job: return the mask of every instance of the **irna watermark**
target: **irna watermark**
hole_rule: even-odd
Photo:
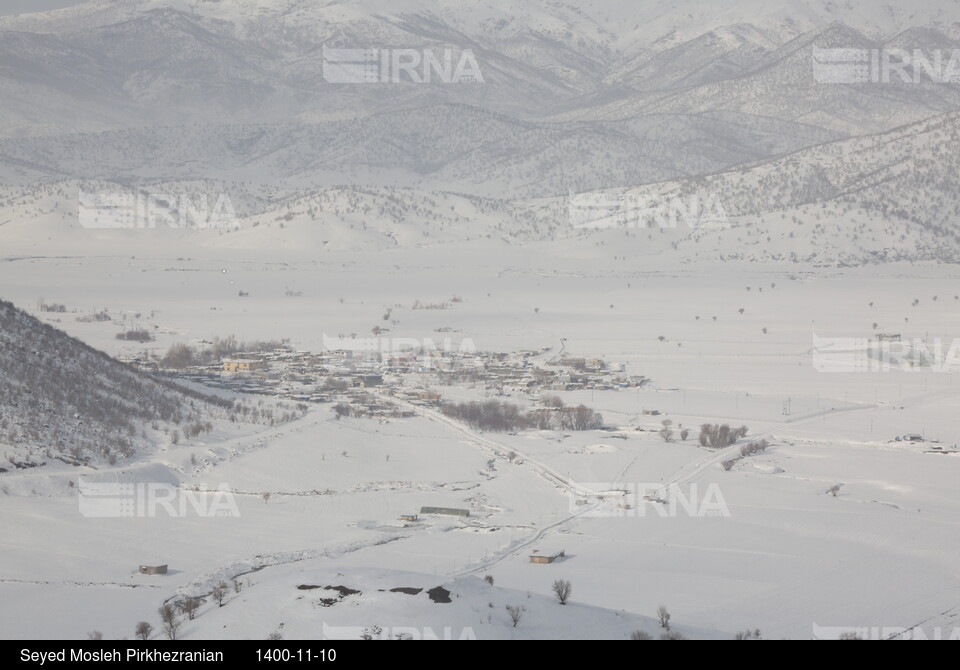
[[[585,517],[619,517],[628,518],[654,516],[666,518],[674,518],[680,516],[701,518],[710,517],[731,517],[730,512],[718,484],[710,483],[702,491],[696,482],[683,486],[673,483],[667,485],[651,483],[578,483],[568,495],[570,512]]]
[[[841,626],[820,626],[813,622],[812,634],[813,640],[960,640],[960,627],[934,627],[868,626],[845,627]]]
[[[650,228],[673,229],[683,226],[692,229],[722,229],[730,226],[728,217],[718,194],[713,193],[666,196],[662,195],[627,193],[616,194],[597,191],[568,195],[568,210],[569,222],[573,227],[583,229],[632,228]]]
[[[325,353],[351,359],[376,362],[383,367],[416,371],[437,370],[447,370],[482,367],[483,361],[477,355],[478,351],[472,338],[464,338],[455,342],[453,338],[443,338],[439,343],[430,338],[382,337],[359,338],[349,337],[333,337],[323,334],[323,348]]]
[[[934,338],[929,341],[919,338],[908,340],[897,334],[879,334],[871,338],[823,338],[813,335],[812,362],[817,372],[864,372],[923,371],[945,373],[960,371],[960,339],[956,338],[946,341],[940,338]]]
[[[80,189],[78,199],[78,219],[81,227],[95,229],[145,229],[160,228],[193,229],[233,228],[239,226],[239,220],[228,194],[218,193],[214,199],[204,194],[177,194],[109,192],[87,193]]]
[[[429,48],[416,49],[410,48],[333,48],[322,46],[322,76],[326,82],[341,84],[388,83],[415,83],[419,84],[484,83],[483,75],[472,49],[457,50],[449,47],[437,49]]]
[[[851,48],[833,48],[823,49],[814,47],[812,57],[814,79],[819,83],[834,84],[880,84],[929,82],[939,84],[949,84],[960,83],[960,50],[934,50],[886,48],[881,49]]]
[[[141,483],[97,482],[80,477],[78,486],[80,514],[86,517],[171,517],[178,518],[191,516],[204,517],[239,517],[240,513],[234,495],[226,485],[222,484],[215,490],[200,486],[194,489],[182,489],[170,484],[153,482]]]

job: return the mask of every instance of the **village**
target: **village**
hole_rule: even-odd
[[[622,366],[612,369],[603,359],[550,355],[550,348],[520,351],[513,353],[469,352],[427,349],[385,352],[344,348],[315,353],[284,346],[268,351],[246,351],[210,363],[179,368],[164,367],[161,359],[144,355],[120,360],[143,371],[172,377],[210,388],[309,403],[345,403],[352,415],[380,417],[412,416],[414,411],[390,400],[394,398],[406,405],[439,407],[444,399],[437,387],[461,386],[480,389],[498,396],[536,398],[545,391],[612,390],[642,387],[650,381],[645,376],[627,375]]]
[[[397,417],[414,415],[409,405],[439,407],[444,399],[437,387],[459,386],[479,389],[500,396],[536,399],[542,391],[612,390],[642,387],[650,381],[647,377],[626,374],[622,365],[613,370],[603,359],[550,354],[550,348],[503,353],[441,350],[426,348],[387,352],[341,348],[315,353],[284,346],[267,351],[245,351],[209,363],[178,368],[164,367],[162,358],[145,354],[119,360],[142,371],[172,377],[216,389],[308,403],[336,403],[355,416]],[[402,407],[390,399],[404,400]]]

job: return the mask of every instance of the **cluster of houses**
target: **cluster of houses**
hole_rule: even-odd
[[[390,353],[332,350],[318,354],[285,348],[269,351],[243,352],[215,362],[173,370],[162,368],[158,360],[142,357],[125,360],[128,364],[153,372],[175,376],[215,388],[311,403],[351,402],[365,405],[369,415],[396,415],[398,408],[382,400],[382,396],[393,396],[414,405],[439,406],[443,397],[431,387],[468,383],[503,395],[524,394],[534,396],[543,391],[604,390],[641,387],[649,381],[644,376],[626,376],[622,367],[612,371],[603,359],[559,356],[547,359],[548,348],[507,353],[451,352],[443,351]],[[365,393],[376,388],[379,394]]]
[[[506,393],[537,395],[541,391],[607,390],[641,387],[650,381],[642,376],[627,376],[622,365],[615,371],[610,369],[602,359],[559,357],[542,360],[543,351],[525,350],[509,354],[498,353],[474,354],[475,366],[460,365],[447,369],[438,369],[437,374],[442,379],[446,378],[451,382],[468,380],[482,383],[485,389]]]

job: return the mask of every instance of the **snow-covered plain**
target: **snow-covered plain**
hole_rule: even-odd
[[[953,626],[960,602],[960,580],[956,579],[959,455],[931,453],[934,439],[948,451],[957,441],[955,373],[926,370],[848,373],[819,373],[812,362],[813,337],[869,337],[874,328],[932,340],[960,332],[960,307],[952,293],[957,272],[948,266],[891,266],[806,273],[773,265],[747,271],[726,266],[683,273],[573,257],[491,243],[487,250],[471,247],[355,254],[227,256],[194,247],[177,256],[124,255],[17,258],[0,263],[6,297],[31,310],[40,295],[83,311],[139,312],[159,336],[152,349],[233,334],[242,339],[289,338],[297,349],[320,350],[324,334],[368,333],[386,307],[393,307],[392,337],[469,340],[482,352],[550,348],[603,359],[653,380],[641,390],[559,392],[568,404],[582,402],[600,411],[613,431],[477,434],[424,408],[413,419],[338,419],[322,404],[297,422],[234,438],[218,435],[151,456],[138,467],[117,466],[130,481],[174,481],[185,487],[226,485],[236,493],[239,518],[84,518],[68,480],[85,473],[70,467],[2,476],[0,592],[13,606],[0,613],[5,637],[81,637],[94,628],[108,637],[131,636],[137,620],[155,621],[158,605],[174,596],[207,595],[217,581],[239,575],[248,588],[230,595],[221,609],[208,597],[196,620],[184,623],[183,637],[354,636],[359,626],[455,637],[627,637],[636,629],[656,634],[655,609],[667,605],[677,630],[690,637],[732,637],[737,631],[760,628],[765,637],[811,638],[815,625],[848,628],[871,626]],[[604,483],[605,487],[677,484],[683,492],[718,490],[730,515],[662,514],[654,504],[641,505],[616,518],[592,516],[577,500]],[[696,445],[697,427],[707,421],[749,426],[751,439],[767,438],[773,447],[723,470],[723,455]],[[37,315],[113,355],[134,353],[114,338],[116,324],[79,322],[69,313]],[[409,525],[397,519],[426,505],[469,508],[470,518],[424,517]],[[663,417],[695,429],[689,441],[666,444],[657,434]],[[453,604],[390,591],[394,587],[442,587],[452,591]],[[301,583],[361,590],[327,607],[317,603],[333,592],[296,589]],[[550,585],[560,577],[574,584],[570,605],[553,601]],[[528,563],[532,551],[566,551],[565,559],[547,566]],[[484,388],[437,388],[449,398],[490,398]],[[136,575],[140,563],[170,563],[167,576]],[[414,310],[411,303],[447,300],[462,297],[445,310]],[[504,607],[510,603],[528,608],[515,629]],[[911,446],[892,439],[909,432],[932,441]],[[825,491],[843,483],[836,498]]]

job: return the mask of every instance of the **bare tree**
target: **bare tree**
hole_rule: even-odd
[[[598,413],[582,404],[573,409],[573,429],[580,431],[599,428],[602,424],[602,419]]]
[[[653,636],[643,631],[636,630],[631,633],[630,638],[632,640],[654,640]]]
[[[563,400],[559,396],[555,395],[546,395],[542,397],[542,401],[545,407],[563,408],[564,404]]]
[[[659,432],[659,434],[665,442],[669,443],[673,441],[672,421],[668,419],[664,419],[662,423],[663,427]]]
[[[757,442],[751,442],[745,445],[741,446],[740,451],[742,457],[750,456],[756,453],[764,452],[769,446],[769,442],[764,439]]]
[[[271,497],[271,493],[269,492],[264,492],[262,495],[263,500],[267,503],[268,503]]]
[[[669,624],[671,617],[666,607],[661,605],[657,610],[657,617],[658,621],[662,628],[668,631],[670,630],[670,624]]]
[[[552,411],[549,409],[541,409],[531,413],[531,422],[537,430],[550,430],[552,423]]]
[[[494,578],[492,575],[486,574],[483,579],[489,584],[492,586],[494,583]]]
[[[138,640],[150,640],[150,634],[153,633],[153,624],[146,621],[138,621],[133,633]]]
[[[103,633],[97,630],[95,630],[88,633],[87,636],[89,640],[103,640]]]
[[[562,580],[555,580],[553,584],[552,589],[560,605],[565,605],[572,592],[572,586],[569,581],[560,579]]]
[[[523,615],[524,611],[522,606],[516,605],[506,605],[506,609],[510,617],[513,627],[516,628]]]
[[[182,623],[177,614],[176,608],[171,604],[167,603],[160,607],[158,610],[164,632],[170,640],[175,640]]]
[[[669,631],[661,635],[660,640],[686,640],[687,638],[681,634],[677,632],[669,632]]]
[[[170,348],[162,360],[164,367],[179,369],[187,367],[194,364],[194,355],[193,351],[188,345],[180,343],[175,343]]]
[[[218,604],[219,607],[223,607],[223,604],[228,592],[228,587],[225,582],[221,581],[213,587],[211,595]]]
[[[840,490],[843,484],[836,484],[826,491],[826,493],[830,494],[834,497],[837,497]]]
[[[178,603],[179,609],[185,614],[186,614],[189,620],[195,620],[196,613],[200,606],[200,602],[198,598],[188,597]]]
[[[141,621],[136,624],[135,631],[135,637],[140,640],[144,641],[148,640],[153,630],[153,625],[145,621]]]

